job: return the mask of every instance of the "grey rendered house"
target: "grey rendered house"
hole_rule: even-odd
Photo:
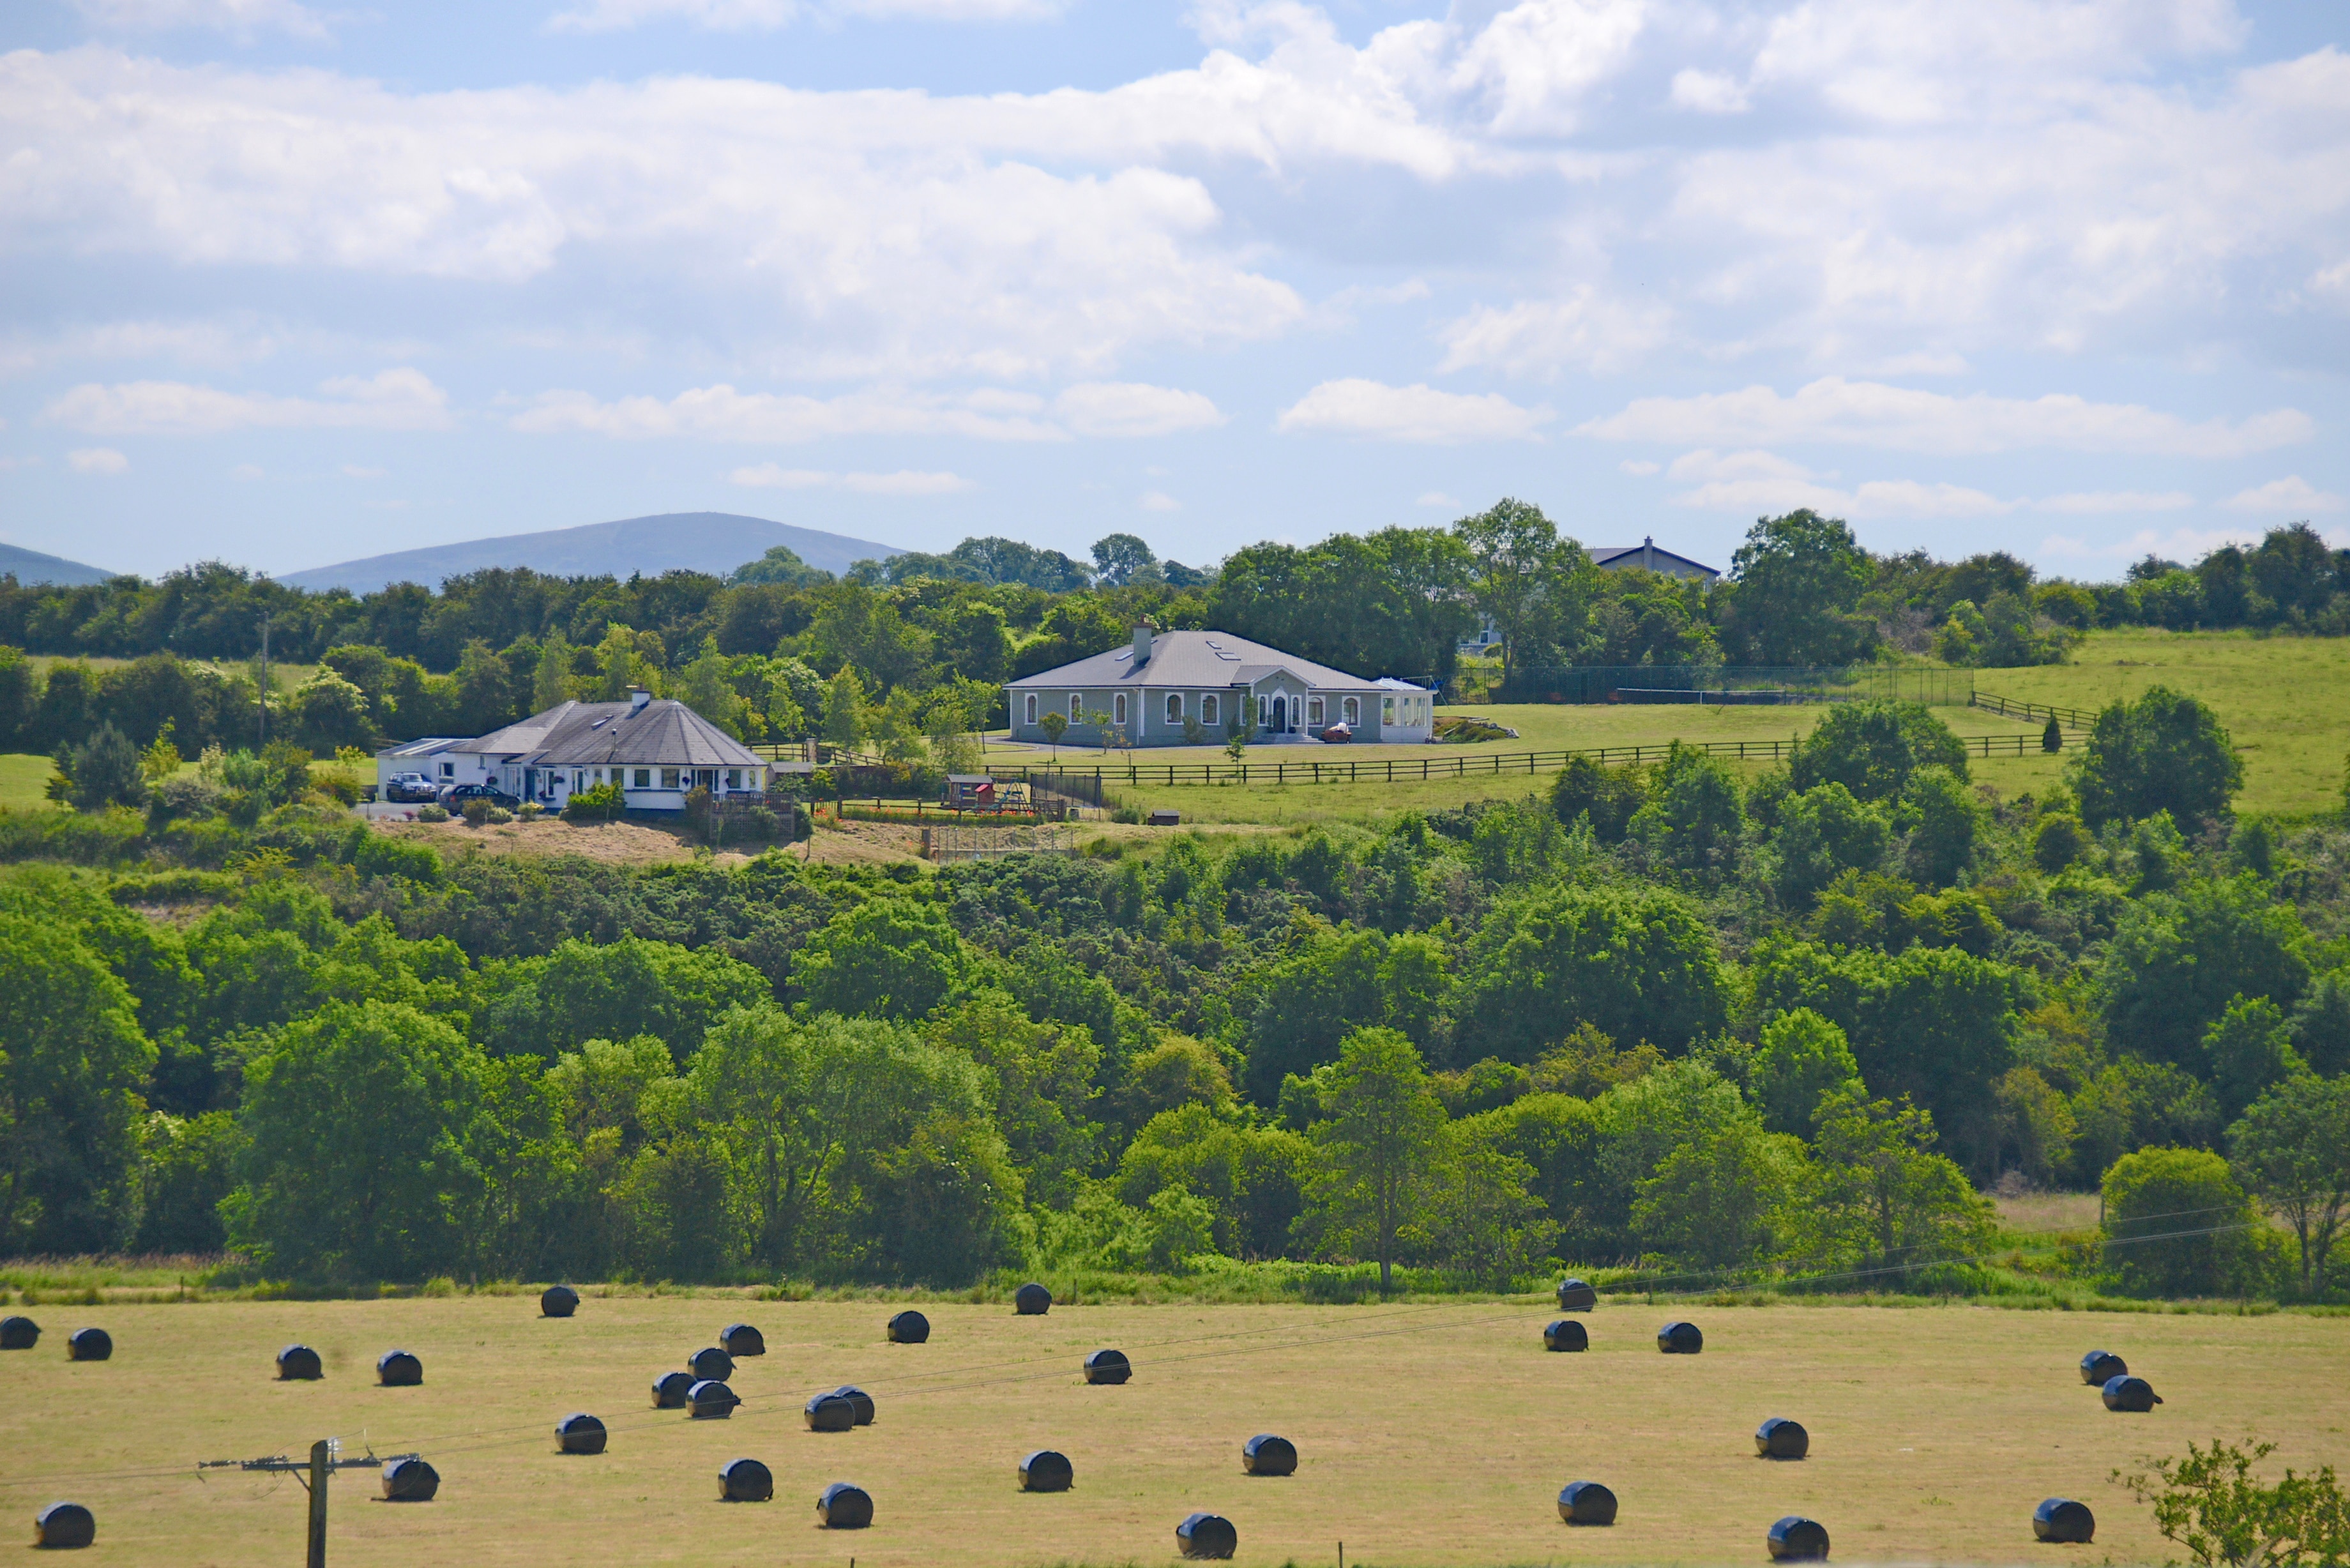
[[[1137,747],[1222,742],[1236,719],[1252,741],[1312,742],[1342,723],[1357,742],[1425,742],[1433,736],[1433,691],[1405,680],[1360,677],[1220,630],[1158,632],[1148,624],[1136,628],[1132,644],[1009,682],[1010,733],[1014,740],[1040,744],[1049,741],[1043,716],[1057,711],[1068,722],[1062,739],[1074,744],[1099,744],[1115,738]]]
[[[559,810],[572,794],[608,783],[618,784],[630,811],[671,812],[682,810],[687,794],[700,786],[716,797],[764,792],[772,765],[679,701],[653,701],[643,690],[633,690],[627,702],[566,702],[486,735],[450,746],[441,754],[456,764],[456,783],[487,783],[520,799]]]

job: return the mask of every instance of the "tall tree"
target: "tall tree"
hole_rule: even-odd
[[[2244,1186],[2270,1210],[2282,1216],[2293,1228],[2298,1245],[2302,1288],[2313,1297],[2324,1293],[2329,1260],[2350,1210],[2350,1077],[2324,1078],[2302,1072],[2276,1085],[2251,1106],[2228,1133],[2231,1162]]]
[[[1733,557],[1725,629],[1733,652],[1749,662],[1779,665],[1836,665],[1866,656],[1877,640],[1874,621],[1852,613],[1871,576],[1870,561],[1844,521],[1824,517],[1807,508],[1778,517],[1759,520]]]
[[[1470,552],[1471,587],[1477,607],[1492,618],[1503,638],[1503,686],[1510,687],[1530,651],[1547,663],[1551,648],[1578,641],[1591,593],[1592,570],[1587,555],[1577,542],[1561,539],[1550,520],[1534,504],[1505,497],[1486,512],[1459,520],[1453,529]]]
[[[1430,1087],[1419,1055],[1406,1037],[1390,1029],[1357,1031],[1322,1079],[1319,1105],[1323,1118],[1306,1131],[1320,1158],[1309,1185],[1309,1218],[1319,1222],[1326,1250],[1371,1256],[1379,1263],[1381,1293],[1389,1293],[1401,1235],[1419,1220],[1429,1200],[1427,1176],[1434,1165],[1447,1127],[1445,1113]]]
[[[2099,712],[2071,773],[2084,817],[2094,826],[2111,820],[2136,821],[2167,810],[2180,825],[2194,826],[2225,813],[2243,780],[2242,762],[2227,731],[2202,701],[2163,686],[2155,686],[2136,701],[2112,703]]]

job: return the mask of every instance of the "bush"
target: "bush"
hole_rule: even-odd
[[[350,859],[354,869],[363,877],[401,877],[419,884],[434,885],[442,879],[442,866],[440,857],[428,846],[411,843],[369,831],[360,839]]]
[[[462,807],[462,818],[469,827],[477,829],[486,825],[493,804],[486,799],[476,797],[466,801]]]
[[[2034,830],[2032,846],[2034,862],[2045,874],[2055,875],[2078,859],[2091,842],[2085,826],[2074,815],[2059,813],[2044,816]]]
[[[2195,1149],[2150,1147],[2118,1159],[2103,1178],[2106,1264],[2123,1289],[2137,1294],[2169,1297],[2223,1295],[2251,1288],[2260,1282],[2262,1254],[2252,1234],[2262,1219],[2220,1155]]]
[[[619,820],[626,811],[624,793],[619,785],[607,783],[576,793],[570,796],[562,813],[563,821],[573,824],[602,823]]]
[[[420,807],[415,815],[419,822],[433,823],[442,823],[450,820],[450,815],[446,809],[437,805],[429,804]]]

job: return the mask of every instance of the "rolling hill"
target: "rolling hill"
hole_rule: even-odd
[[[652,576],[678,568],[723,575],[759,557],[772,545],[787,545],[809,565],[837,575],[859,559],[884,558],[904,553],[896,547],[749,516],[706,512],[646,516],[564,529],[495,537],[396,552],[276,576],[276,580],[289,587],[317,590],[338,587],[364,594],[403,580],[435,587],[448,576],[494,567],[525,567],[554,576]]]
[[[83,586],[101,583],[117,575],[98,567],[6,544],[0,544],[0,575],[13,575],[21,585],[49,584],[67,586]]]

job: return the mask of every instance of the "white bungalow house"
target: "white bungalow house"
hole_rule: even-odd
[[[437,783],[487,784],[522,800],[560,810],[572,794],[608,783],[620,785],[628,810],[653,812],[681,811],[687,793],[699,786],[716,796],[764,791],[773,766],[681,701],[652,700],[645,690],[632,689],[629,701],[617,702],[567,701],[479,738],[439,744],[432,757]],[[392,771],[411,771],[404,763]]]
[[[1359,677],[1229,633],[1212,630],[1158,632],[1148,624],[1136,628],[1132,644],[1007,683],[1012,739],[1041,745],[1050,739],[1042,720],[1055,711],[1067,721],[1063,739],[1076,744],[1098,744],[1114,733],[1136,747],[1222,742],[1236,719],[1254,741],[1311,742],[1342,723],[1357,742],[1424,742],[1433,737],[1433,691],[1407,680]]]

